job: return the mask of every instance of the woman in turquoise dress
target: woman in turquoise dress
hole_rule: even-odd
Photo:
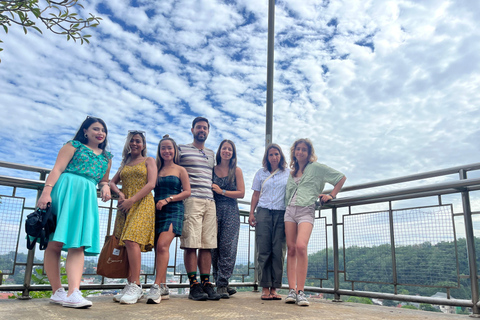
[[[53,211],[57,218],[57,226],[55,232],[51,234],[44,258],[44,268],[51,285],[53,294],[50,299],[51,303],[60,304],[66,307],[81,308],[87,308],[92,305],[91,301],[84,299],[79,289],[83,272],[84,256],[94,256],[100,254],[99,223],[99,217],[96,184],[100,187],[102,201],[108,201],[111,197],[108,179],[112,155],[105,150],[107,143],[107,127],[102,119],[91,117],[87,117],[73,139],[69,141],[60,149],[54,166],[46,181],[43,191],[36,205],[43,210],[49,202]],[[66,269],[68,281],[68,294],[61,285],[60,274],[60,258],[62,250],[68,252],[66,263]]]
[[[147,304],[156,304],[160,303],[161,299],[169,299],[169,290],[166,284],[166,275],[169,259],[169,247],[174,238],[180,236],[182,232],[184,212],[183,200],[190,196],[191,190],[187,171],[182,167],[178,165],[179,161],[179,155],[178,148],[174,140],[166,134],[159,142],[156,159],[158,171],[157,181],[154,191],[154,200],[156,204],[155,225],[155,233],[156,243],[155,247],[156,257],[156,277],[154,282],[147,295]]]

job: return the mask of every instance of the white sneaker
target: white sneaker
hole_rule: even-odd
[[[169,289],[167,285],[165,284],[161,284],[160,287],[160,289],[162,300],[169,300]]]
[[[88,300],[87,300],[83,297],[81,292],[77,289],[76,289],[71,295],[66,297],[62,304],[64,307],[79,308],[87,308],[92,306],[92,302]]]
[[[300,290],[297,295],[296,300],[296,304],[300,306],[309,306],[309,302],[306,297],[304,291]]]
[[[126,292],[122,297],[120,300],[121,305],[122,304],[133,304],[137,303],[137,301],[143,297],[143,291],[141,287],[134,283],[131,283],[128,288]]]
[[[297,299],[297,294],[295,290],[296,289],[290,289],[288,295],[285,300],[285,303],[296,303]]]
[[[147,295],[147,304],[157,304],[161,302],[162,298],[161,293],[161,289],[158,284],[153,284],[150,289]]]
[[[113,297],[113,301],[118,302],[120,302],[121,299],[126,292],[127,292],[128,288],[131,284],[132,283],[128,282],[127,283],[124,288],[120,291],[121,292],[117,294]]]
[[[64,301],[67,296],[67,293],[63,287],[62,287],[58,289],[57,289],[54,294],[50,297],[50,303],[57,304],[63,304]]]

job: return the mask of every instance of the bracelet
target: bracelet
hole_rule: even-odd
[[[44,187],[52,187],[53,189],[53,185],[51,184],[45,184]]]
[[[333,199],[336,199],[336,197],[331,194],[327,194]]]
[[[169,198],[165,198],[164,200],[166,203],[167,205],[169,202],[167,199]]]

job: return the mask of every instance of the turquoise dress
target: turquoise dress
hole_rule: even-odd
[[[105,151],[101,154],[97,155],[88,147],[76,140],[69,141],[76,150],[72,158],[64,171],[60,176],[51,193],[52,203],[52,208],[57,217],[57,226],[55,231],[50,237],[50,241],[58,241],[64,244],[62,250],[67,251],[71,248],[75,248],[84,247],[85,255],[90,256],[98,255],[101,250],[100,246],[99,227],[99,215],[97,199],[97,191],[96,186],[105,174],[108,167],[108,162],[113,157],[110,152]]]

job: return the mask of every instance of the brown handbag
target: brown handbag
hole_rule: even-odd
[[[98,259],[97,270],[97,274],[105,277],[112,278],[127,278],[129,275],[129,266],[126,248],[125,246],[119,246],[119,239],[114,235],[106,236],[104,245]]]

